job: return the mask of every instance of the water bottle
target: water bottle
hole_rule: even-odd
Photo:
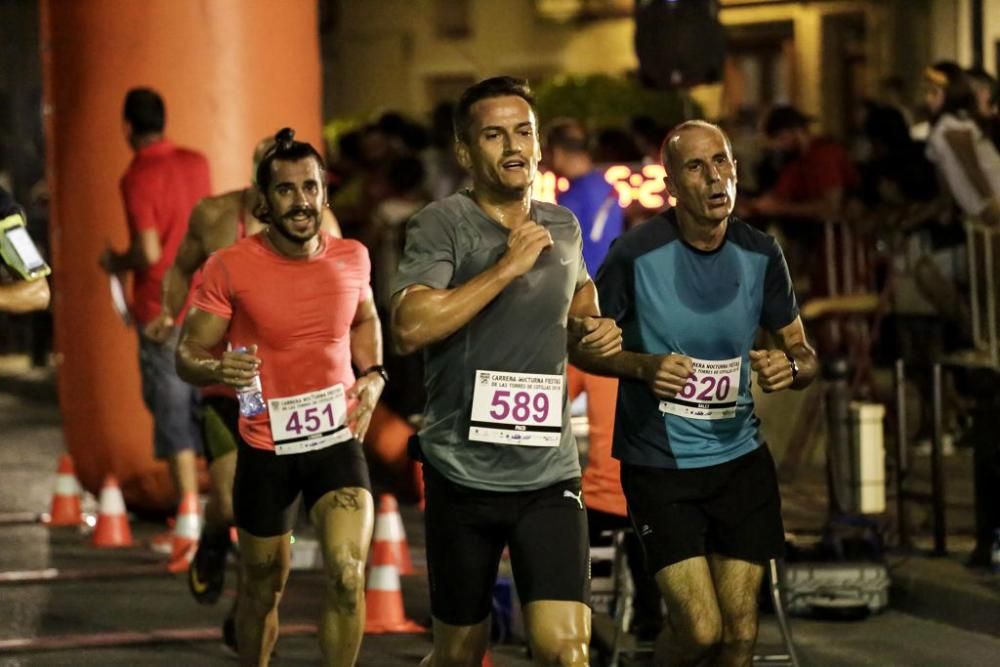
[[[240,388],[236,391],[239,402],[240,413],[242,417],[249,418],[260,414],[264,412],[266,408],[262,393],[262,387],[259,374],[255,374],[251,384],[245,387]],[[244,353],[248,351],[245,345],[234,349],[234,351]]]
[[[995,573],[1000,574],[1000,528],[995,530],[995,535],[991,550],[991,561],[992,571]]]

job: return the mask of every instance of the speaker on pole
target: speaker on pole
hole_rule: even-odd
[[[640,77],[645,84],[655,88],[670,89],[720,81],[722,76],[725,53],[725,36],[723,27],[718,20],[718,2],[714,0],[636,0],[636,13],[635,47],[640,66]]]

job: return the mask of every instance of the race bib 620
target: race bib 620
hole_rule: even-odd
[[[662,413],[695,419],[712,420],[731,418],[735,416],[740,383],[741,357],[724,360],[707,360],[693,359],[693,372],[682,389],[675,397],[660,402],[660,409]]]

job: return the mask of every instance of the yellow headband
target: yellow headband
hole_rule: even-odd
[[[924,71],[924,76],[926,80],[935,85],[942,87],[946,87],[948,84],[948,78],[946,74],[932,67],[927,67]]]

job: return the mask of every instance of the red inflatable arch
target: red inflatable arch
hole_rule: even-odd
[[[131,2],[41,0],[41,15],[49,184],[53,194],[51,231],[54,272],[54,306],[59,390],[66,442],[84,487],[95,493],[107,471],[116,473],[130,507],[153,510],[168,509],[174,502],[166,466],[152,459],[152,425],[140,396],[136,334],[120,322],[111,307],[106,276],[98,269],[97,256],[108,242],[121,250],[128,239],[117,183],[131,157],[121,129],[121,105],[127,89],[139,85],[151,86],[163,95],[167,108],[167,135],[178,143],[202,150],[211,162],[214,189],[219,192],[243,186],[249,178],[251,149],[260,138],[284,125],[295,127],[300,138],[321,145],[321,79],[316,0],[248,1],[242,0],[147,0]]]

